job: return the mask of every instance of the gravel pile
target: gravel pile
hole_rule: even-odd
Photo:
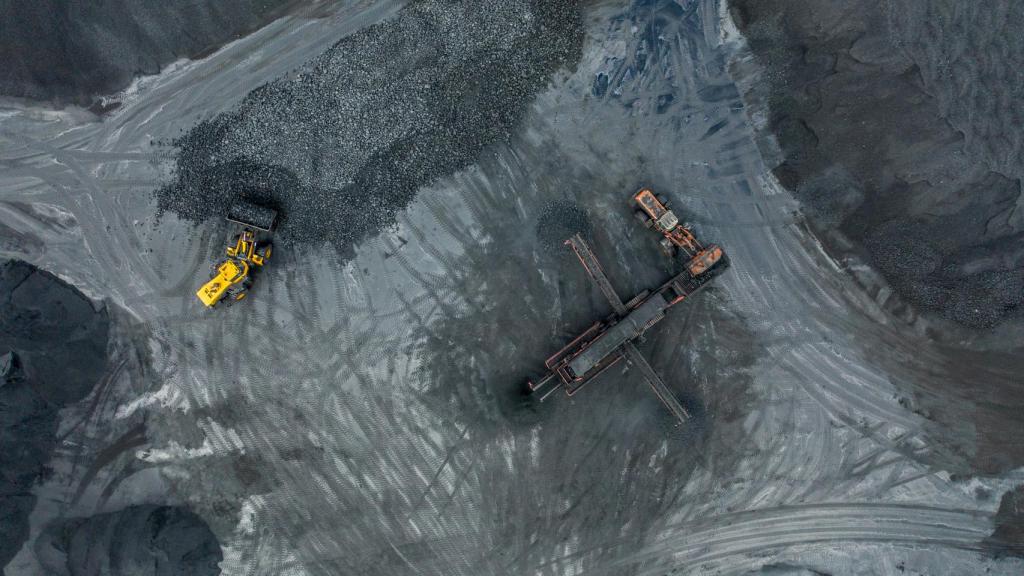
[[[576,0],[462,0],[424,0],[408,6],[395,19],[375,25],[343,40],[290,75],[253,91],[236,110],[202,123],[173,143],[178,149],[176,180],[158,191],[159,208],[195,222],[222,217],[236,196],[278,209],[278,239],[307,244],[332,243],[343,255],[362,239],[393,223],[397,211],[408,205],[418,188],[471,164],[485,147],[509,136],[535,94],[547,85],[555,70],[573,65],[579,56],[583,38],[582,23]]]

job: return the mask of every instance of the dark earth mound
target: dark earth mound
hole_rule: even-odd
[[[48,527],[35,545],[37,554],[51,574],[65,576],[82,576],[100,574],[115,576],[170,576],[174,575],[213,576],[220,573],[219,562],[224,558],[219,543],[206,523],[197,515],[183,507],[143,505],[129,507],[121,511],[84,518],[64,520]]]
[[[1008,351],[976,351],[922,341],[900,332],[887,332],[865,345],[865,352],[880,362],[887,372],[912,400],[900,402],[931,422],[925,426],[929,435],[936,440],[931,456],[935,465],[959,476],[998,476],[1012,472],[1024,464],[1024,443],[1019,442],[1019,432],[1024,427],[1024,345]]]
[[[1006,492],[1001,499],[999,508],[996,515],[994,532],[984,543],[997,555],[1012,555],[1024,558],[1024,486],[1019,486],[1013,490]]]
[[[105,308],[97,308],[76,289],[48,273],[20,261],[4,261],[0,266],[0,358],[0,464],[0,566],[6,565],[18,551],[28,535],[28,516],[37,500],[30,492],[31,486],[47,474],[46,465],[57,442],[58,411],[67,405],[79,401],[89,393],[105,371],[110,320]]]
[[[115,92],[127,86],[135,76],[158,73],[161,67],[182,57],[197,57],[246,34],[284,14],[289,7],[299,3],[295,0],[164,0],[157,2],[142,2],[130,0],[36,0],[31,2],[0,0],[0,94],[65,104],[90,105],[96,96]]]
[[[157,192],[160,209],[195,222],[222,218],[233,199],[239,196],[279,209],[278,238],[309,244],[331,243],[345,256],[354,244],[394,222],[396,212],[408,205],[418,188],[471,164],[485,147],[508,136],[537,92],[546,86],[553,73],[579,59],[583,37],[581,17],[575,0],[507,0],[502,2],[423,0],[404,8],[396,18],[365,29],[345,39],[292,74],[253,91],[236,110],[200,124],[174,143],[178,150],[176,180]]]
[[[1020,182],[1024,174],[1024,147],[1019,125],[1024,112],[1024,77],[1014,72],[1024,60],[1024,4],[1007,0],[985,3],[965,3],[952,0],[885,2],[878,0],[795,2],[787,0],[731,0],[733,13],[764,71],[764,85],[769,127],[783,153],[774,173],[804,204],[819,229],[838,230],[855,243],[901,295],[920,310],[933,312],[968,327],[984,329],[1021,315],[1024,292],[1024,198]]]

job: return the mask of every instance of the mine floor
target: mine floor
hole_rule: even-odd
[[[560,73],[534,103],[511,141],[487,148],[475,165],[420,190],[396,226],[360,244],[349,261],[329,249],[278,249],[246,303],[210,312],[193,297],[225,239],[219,224],[193,228],[169,213],[157,220],[153,191],[168,179],[174,163],[166,142],[366,25],[395,15],[400,1],[343,2],[321,19],[285,18],[196,62],[183,62],[135,84],[122,105],[101,123],[71,112],[6,111],[0,119],[0,216],[16,234],[2,246],[4,256],[23,258],[128,311],[121,320],[122,342],[140,343],[145,356],[114,365],[105,389],[66,417],[89,442],[63,446],[32,518],[34,531],[50,518],[116,509],[129,503],[187,502],[209,522],[225,548],[224,574],[589,574],[742,573],[765,566],[801,566],[837,573],[890,573],[901,563],[932,574],[1023,573],[1020,560],[985,557],[978,549],[991,532],[1000,494],[1021,477],[964,482],[949,475],[924,418],[906,407],[901,381],[931,354],[926,342],[898,323],[888,322],[881,304],[824,252],[806,230],[793,199],[770,178],[753,140],[750,120],[727,66],[741,45],[718,2],[588,2],[584,54],[575,71]],[[653,236],[633,219],[628,200],[643,185],[667,195],[704,238],[728,250],[731,270],[652,330],[640,348],[695,417],[678,429],[636,372],[619,365],[575,396],[537,404],[522,394],[526,379],[542,372],[544,359],[609,309],[561,240],[578,231],[586,233],[621,295],[655,286],[670,273]],[[147,445],[117,440],[143,420]],[[11,565],[32,573],[35,561],[27,545]]]

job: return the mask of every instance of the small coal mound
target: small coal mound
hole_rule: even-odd
[[[573,235],[578,233],[586,238],[590,238],[592,227],[588,214],[583,208],[571,201],[554,201],[545,205],[536,226],[537,237],[543,247],[549,250],[563,250],[564,242]]]
[[[547,85],[552,74],[579,59],[583,38],[581,17],[575,0],[508,0],[504,2],[423,0],[406,7],[395,19],[380,23],[344,39],[294,73],[252,91],[236,110],[203,122],[173,143],[178,150],[176,180],[157,191],[158,207],[193,222],[222,218],[237,197],[279,210],[277,237],[287,243],[332,244],[345,256],[356,243],[394,223],[396,212],[407,206],[419,188],[471,164],[485,147],[509,137],[536,93]]]

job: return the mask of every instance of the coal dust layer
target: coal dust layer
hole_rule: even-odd
[[[233,198],[240,196],[279,209],[278,238],[299,243],[331,243],[344,255],[355,243],[395,221],[395,212],[406,206],[419,187],[471,164],[486,146],[509,136],[536,92],[545,86],[554,72],[578,60],[582,43],[582,22],[575,0],[461,0],[423,0],[404,8],[396,18],[370,27],[344,39],[290,75],[254,90],[236,110],[203,122],[175,142],[178,154],[175,180],[157,192],[159,208],[195,222],[222,218]]]
[[[1024,314],[1024,203],[1021,180],[1024,175],[1024,147],[1019,124],[1024,112],[1024,78],[1017,71],[1024,60],[1024,3],[1003,0],[975,4],[949,0],[805,2],[786,0],[730,0],[733,15],[765,71],[759,101],[767,104],[767,125],[782,152],[762,146],[780,181],[802,201],[817,227],[840,232],[879,269],[896,290],[916,307],[973,328],[988,328]]]
[[[223,556],[218,540],[204,521],[184,507],[143,505],[129,507],[117,512],[97,515],[87,518],[64,520],[48,527],[36,544],[36,552],[50,574],[57,576],[82,576],[100,574],[115,576],[213,576],[220,573],[218,565]]]
[[[0,567],[6,565],[18,551],[28,535],[28,516],[36,503],[30,487],[47,474],[46,464],[57,443],[58,411],[65,406],[83,399],[100,379],[106,367],[106,351],[110,321],[105,307],[98,309],[76,289],[50,274],[21,261],[0,262],[0,416],[0,563]]]
[[[162,0],[158,2],[141,2],[133,0],[0,0],[0,94],[64,104],[90,105],[95,96],[113,93],[127,86],[135,76],[158,73],[163,66],[180,58],[199,56],[248,33],[282,15],[297,0]]]

